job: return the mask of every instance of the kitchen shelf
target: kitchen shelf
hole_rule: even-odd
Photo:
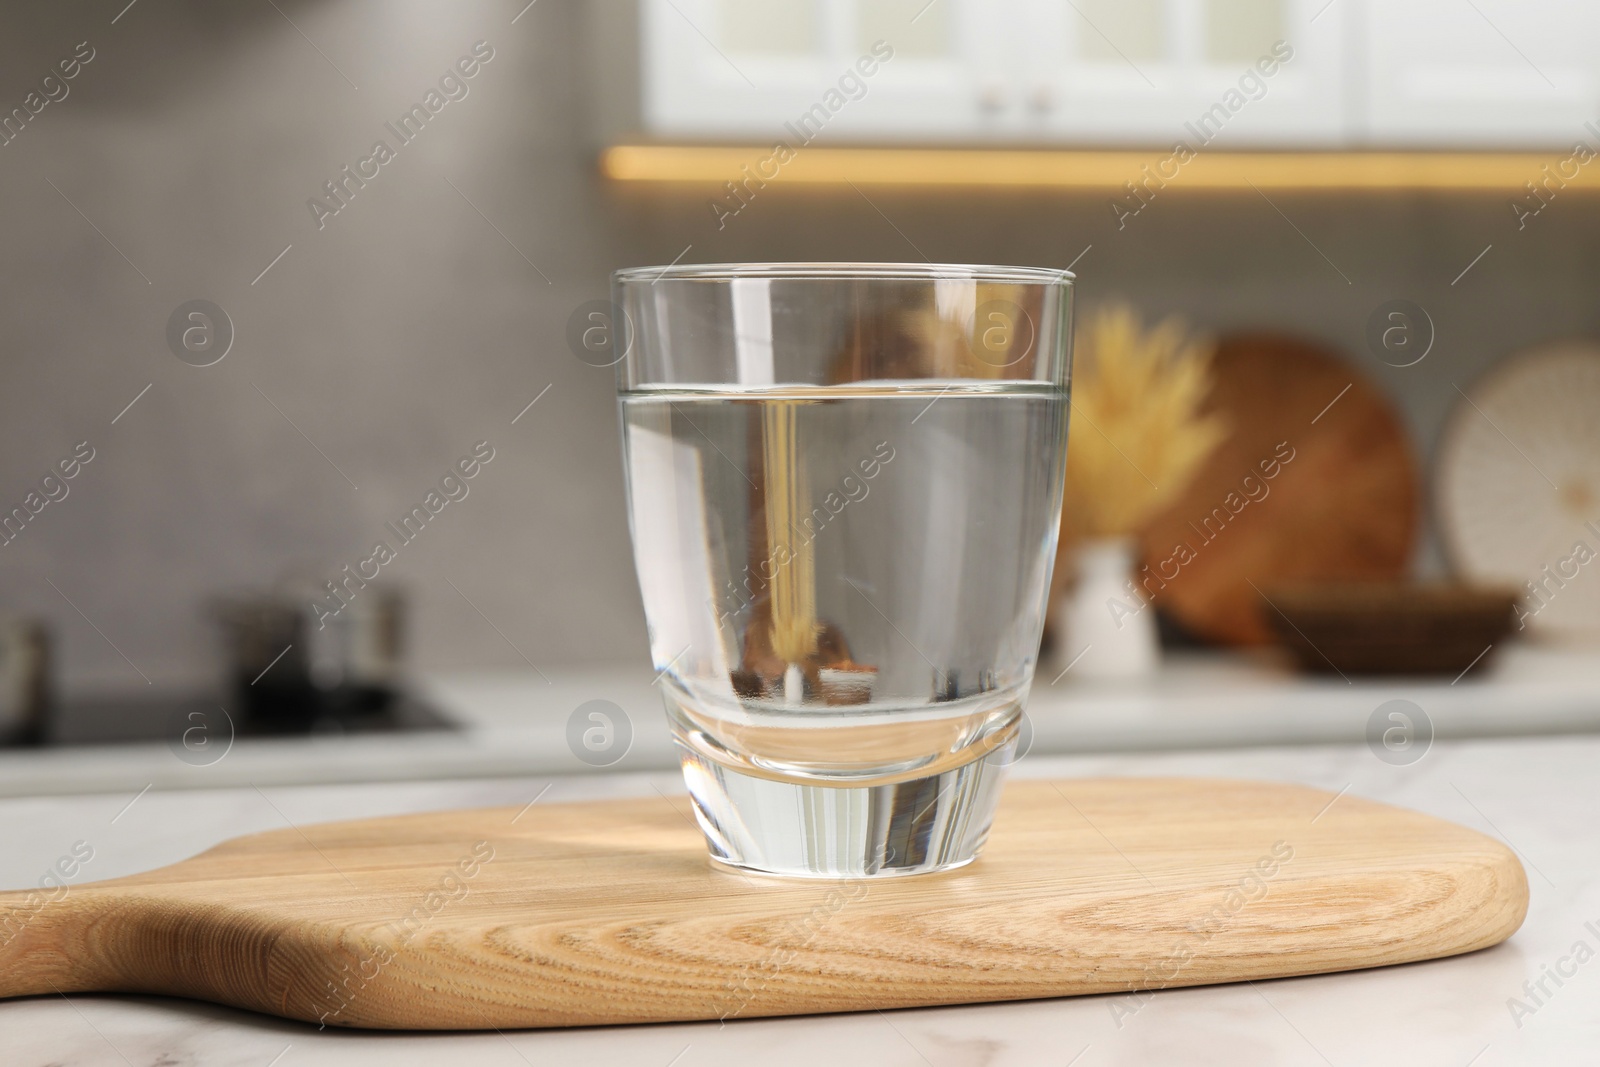
[[[756,168],[774,155],[770,145],[719,145],[627,144],[608,147],[600,156],[601,175],[616,182],[715,186],[721,192],[726,182],[743,183],[750,174],[770,184],[1057,189],[1127,195],[1127,183],[1142,184],[1148,172],[1174,188],[1226,190],[1391,191],[1479,191],[1522,197],[1529,182],[1539,182],[1560,159],[1548,152],[1201,152],[1180,166],[1167,163],[1170,151],[1024,150],[878,147],[802,147],[772,175],[770,167]],[[1600,191],[1600,182],[1580,169],[1562,191]]]

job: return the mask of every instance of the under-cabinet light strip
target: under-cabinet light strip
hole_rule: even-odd
[[[1126,192],[1127,183],[1154,189],[1163,186],[1212,189],[1397,190],[1473,190],[1532,196],[1528,182],[1545,191],[1574,185],[1600,188],[1571,165],[1562,152],[1242,152],[1198,151],[1183,159],[1163,151],[1015,150],[909,148],[804,147],[782,159],[768,146],[617,145],[606,149],[601,156],[602,175],[620,182],[707,183],[777,181],[781,183],[1050,188]]]

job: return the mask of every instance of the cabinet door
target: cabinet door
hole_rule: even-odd
[[[1013,0],[760,0],[641,0],[644,115],[647,132],[663,138],[794,140],[821,135],[825,140],[972,139],[992,130],[999,73],[1008,65],[1001,32],[1016,25],[1008,13]]]
[[[1583,123],[1596,117],[1600,102],[1596,45],[1600,43],[1600,5],[1569,0],[1375,0],[1365,6],[1364,55],[1367,67],[1363,122],[1367,141],[1389,145],[1565,147],[1586,136]]]
[[[1347,0],[1328,5],[1326,0],[1030,0],[1026,20],[1031,30],[1020,75],[1032,139],[1083,144],[1138,144],[1169,148],[1180,139],[1195,150],[1212,141],[1229,148],[1275,145],[1332,145],[1345,137],[1343,25]]]

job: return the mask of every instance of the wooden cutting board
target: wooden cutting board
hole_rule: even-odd
[[[189,996],[326,1025],[401,1029],[546,1027],[748,1017],[1066,996],[1147,990],[1361,968],[1446,956],[1497,944],[1518,928],[1527,908],[1527,883],[1520,863],[1501,843],[1448,821],[1289,784],[1195,780],[1017,781],[1008,786],[988,849],[972,866],[945,874],[864,882],[772,880],[712,868],[683,798],[422,814],[271,831],[230,841],[189,860],[148,874],[72,887],[62,899],[41,905],[26,893],[0,894],[0,996],[100,990]]]

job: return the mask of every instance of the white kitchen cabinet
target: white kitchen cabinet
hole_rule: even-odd
[[[782,140],[789,144],[820,134],[826,139],[933,139],[981,136],[986,126],[984,95],[994,72],[1005,65],[993,15],[1003,4],[985,5],[971,0],[700,0],[642,0],[643,117],[648,132],[666,138]]]
[[[1367,65],[1361,125],[1369,142],[1390,146],[1569,147],[1579,136],[1591,141],[1582,124],[1600,115],[1600,5],[1572,0],[1408,0],[1386,3],[1364,4],[1360,51]]]
[[[857,143],[983,143],[1170,148],[1180,140],[1193,148],[1568,147],[1600,110],[1600,7],[1572,0],[639,0],[642,132],[661,140]]]
[[[1347,135],[1343,96],[1343,11],[1337,5],[1324,9],[1322,0],[1028,0],[1026,61],[1019,73],[1033,107],[1035,139],[1059,143],[1171,145],[1179,139],[1195,150],[1212,141],[1227,148],[1284,145],[1328,146],[1340,143]]]
[[[1266,144],[1285,137],[1313,144],[1334,143],[1341,135],[1341,12],[1331,11],[1312,24],[1316,0],[867,0],[642,0],[645,115],[648,131],[660,137],[785,139],[785,123],[794,124],[848,79],[826,120],[829,140],[976,140],[1170,144],[1180,138],[1199,146],[1183,124],[1208,118],[1207,137],[1226,125],[1226,144]],[[881,41],[893,52],[869,77],[851,78],[855,64]],[[1275,72],[1262,76],[1258,62]]]

